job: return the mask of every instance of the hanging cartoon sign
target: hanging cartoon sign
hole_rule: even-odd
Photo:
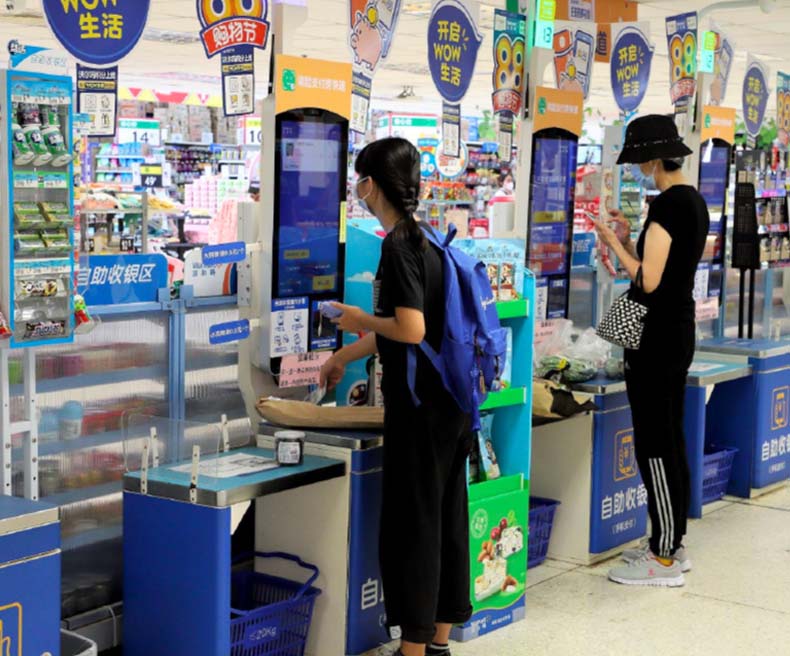
[[[483,39],[465,0],[437,0],[434,4],[429,22],[427,36],[429,67],[433,81],[443,100],[443,152],[452,157],[460,157],[460,102],[466,94],[473,78],[478,52]]]
[[[754,139],[759,135],[767,107],[767,103],[770,92],[767,83],[767,70],[762,63],[749,55],[747,63],[747,67],[742,90],[742,108],[744,120],[748,135]]]
[[[389,55],[401,8],[401,0],[349,0],[349,44],[353,57],[352,98],[352,115],[350,127],[355,132],[364,133],[367,128],[372,82],[376,71]]]
[[[734,47],[732,41],[724,34],[720,31],[716,29],[717,41],[714,57],[714,78],[710,88],[709,104],[716,106],[722,105],[725,99],[727,88],[734,52]]]
[[[777,117],[776,122],[778,130],[778,138],[782,146],[787,147],[790,142],[790,74],[778,72],[776,92],[777,98]]]
[[[270,27],[268,19],[268,0],[197,0],[197,14],[203,30],[199,33],[208,59],[221,54],[221,72],[223,88],[223,108],[225,116],[237,116],[251,113],[254,109],[254,49],[266,49]]]
[[[494,61],[493,84],[493,109],[495,114],[506,113],[517,116],[521,110],[525,79],[524,74],[524,66],[526,55],[525,41],[526,25],[526,17],[497,9],[495,13],[494,28]]]
[[[143,33],[147,20],[151,0],[42,0],[42,6],[49,25],[58,41],[72,56],[83,62],[96,65],[103,65],[115,63],[127,55],[136,45]]]
[[[691,100],[694,96],[696,87],[697,55],[697,25],[698,21],[696,12],[692,12],[666,18],[666,27],[670,73],[670,98],[676,109],[676,113],[682,113],[686,111]]]
[[[619,26],[619,31],[614,38],[611,59],[610,78],[614,96],[619,108],[625,113],[633,112],[638,108],[645,95],[648,85],[653,55],[653,48],[650,44],[647,37],[647,25],[643,23],[632,23]]]
[[[595,52],[595,45],[596,25],[592,23],[561,21],[556,21],[553,40],[555,77],[557,88],[562,90],[582,92],[585,98],[589,96],[591,75]]]

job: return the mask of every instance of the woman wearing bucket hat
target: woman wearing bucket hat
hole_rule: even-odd
[[[609,579],[622,584],[678,587],[684,584],[684,573],[691,570],[691,562],[681,541],[686,533],[690,488],[683,427],[685,384],[695,345],[695,306],[693,298],[696,271],[704,249],[709,227],[709,215],[705,202],[696,189],[688,185],[681,169],[683,158],[691,153],[680,137],[673,120],[668,116],[650,115],[633,120],[627,128],[624,146],[617,164],[632,164],[632,170],[643,179],[652,177],[661,193],[651,203],[646,223],[635,246],[630,239],[630,229],[614,231],[602,221],[597,224],[598,237],[612,248],[635,284],[641,284],[645,304],[648,308],[639,349],[625,351],[626,382],[633,419],[636,457],[648,496],[648,507],[652,528],[650,538],[641,548],[623,553],[626,565],[610,570]],[[627,223],[620,212],[614,211],[611,219],[620,225]]]

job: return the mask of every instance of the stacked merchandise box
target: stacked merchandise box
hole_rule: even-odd
[[[185,138],[192,141],[199,142],[203,142],[203,136],[208,133],[212,134],[213,139],[211,114],[209,108],[197,106],[188,106],[188,129]]]

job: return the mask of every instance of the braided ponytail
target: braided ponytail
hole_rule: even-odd
[[[369,144],[359,154],[355,163],[356,172],[362,177],[369,177],[374,180],[387,200],[402,218],[393,229],[393,238],[407,240],[420,249],[427,248],[428,244],[422,229],[414,217],[419,205],[420,175],[420,156],[418,150],[407,140],[400,138],[385,138]]]

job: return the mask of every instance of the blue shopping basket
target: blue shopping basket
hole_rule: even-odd
[[[259,558],[277,558],[291,561],[312,573],[306,582],[301,583],[270,575],[248,571],[237,571],[232,574],[231,587],[231,656],[303,656],[310,626],[315,602],[322,591],[312,586],[320,574],[317,567],[303,561],[297,556],[279,552],[254,554]]]

